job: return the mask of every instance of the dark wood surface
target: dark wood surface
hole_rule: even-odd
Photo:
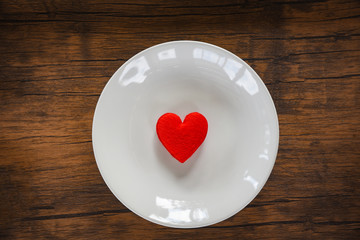
[[[255,1],[140,1],[28,1],[1,0],[0,5],[0,229],[0,239],[184,239],[360,239],[360,233],[360,38],[360,1],[307,1],[303,0]],[[185,230],[162,227],[144,220],[127,209],[112,195],[99,174],[92,151],[91,134],[92,118],[99,95],[112,74],[129,58],[143,49],[162,42],[183,39],[205,41],[232,51],[251,65],[267,85],[277,108],[280,126],[280,143],[277,161],[267,184],[253,202],[241,212],[223,222],[205,228]]]

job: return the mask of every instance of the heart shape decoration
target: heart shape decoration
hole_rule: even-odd
[[[208,129],[208,124],[206,118],[201,114],[197,112],[189,113],[185,118],[183,122],[182,122],[179,116],[173,113],[167,113],[163,115],[159,118],[156,126],[156,130],[160,141],[172,156],[180,162],[183,163],[189,158],[190,158],[203,142],[206,137]]]

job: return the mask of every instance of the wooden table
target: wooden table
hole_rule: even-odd
[[[0,239],[184,239],[360,239],[360,97],[360,1],[325,1],[281,0],[272,2],[264,1],[161,1],[24,1],[2,0],[0,4],[0,98]],[[144,220],[127,209],[112,195],[99,174],[92,151],[91,132],[93,114],[100,93],[112,74],[129,58],[140,51],[155,44],[180,39],[205,41],[227,49],[248,62],[262,78],[274,99],[280,123],[280,144],[277,160],[270,178],[256,199],[243,210],[226,221],[205,228],[185,230],[163,227]]]

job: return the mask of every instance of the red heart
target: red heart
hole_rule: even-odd
[[[175,114],[171,113],[167,113],[163,115],[159,118],[156,126],[156,130],[159,138],[162,143],[169,153],[180,162],[183,163],[189,158],[193,155],[193,154],[199,147],[205,139],[206,135],[207,135],[208,125],[206,118],[201,114],[197,112],[189,113],[185,118],[183,123],[179,116]]]

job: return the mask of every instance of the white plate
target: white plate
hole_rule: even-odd
[[[202,42],[188,41],[175,41],[154,46],[139,53],[122,65],[111,78],[104,89],[98,101],[93,120],[93,146],[97,164],[106,183],[116,197],[127,207],[135,213],[148,220],[161,225],[179,228],[190,228],[201,227],[217,223],[234,215],[246,206],[259,192],[269,177],[276,158],[279,136],[278,119],[272,99],[264,84],[256,73],[242,60],[233,54],[219,47]],[[176,113],[183,119],[188,113],[199,112],[207,118],[209,127],[206,139],[192,157],[182,164],[172,157],[161,144],[156,133],[156,124],[159,117],[168,112]]]

